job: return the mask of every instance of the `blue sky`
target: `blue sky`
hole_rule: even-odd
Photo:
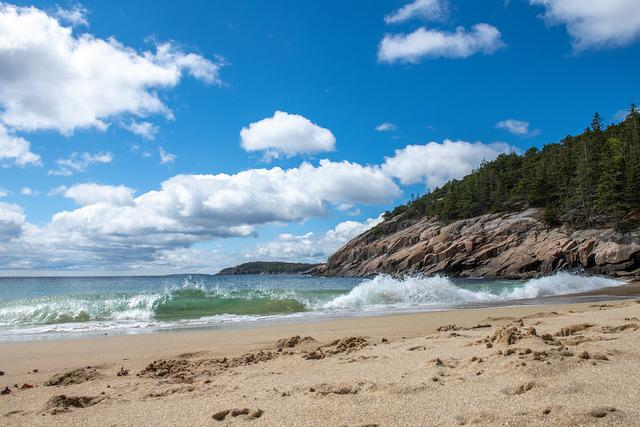
[[[230,1],[175,3],[145,1],[0,3],[0,267],[0,274],[166,273],[180,271],[216,272],[221,267],[250,259],[321,260],[351,237],[375,223],[380,213],[406,200],[408,196],[465,174],[482,161],[504,152],[538,146],[584,130],[596,110],[610,123],[639,96],[637,72],[640,49],[640,10],[635,1],[516,0],[506,1],[391,0],[300,2]]]

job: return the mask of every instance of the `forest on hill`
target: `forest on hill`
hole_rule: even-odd
[[[232,267],[226,268],[217,273],[219,275],[236,275],[259,274],[299,274],[318,266],[319,264],[300,263],[278,262],[262,262],[249,262]]]
[[[532,147],[521,156],[515,153],[505,154],[490,162],[485,162],[476,170],[459,180],[454,180],[419,197],[412,196],[411,201],[384,214],[385,219],[399,217],[410,219],[431,216],[446,222],[492,213],[514,212],[529,207],[544,208],[544,222],[553,226],[565,224],[575,228],[598,226],[610,226],[623,230],[636,227],[640,218],[640,114],[636,106],[632,104],[627,116],[621,123],[604,126],[600,114],[595,114],[589,127],[581,135],[565,137],[562,141],[545,145],[540,149]]]

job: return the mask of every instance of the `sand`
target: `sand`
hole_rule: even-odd
[[[631,299],[606,303],[464,310],[299,323],[275,324],[230,329],[185,331],[128,336],[107,336],[66,340],[0,344],[0,390],[8,387],[9,393],[0,395],[0,425],[273,425],[361,426],[432,425],[640,425],[640,303]]]

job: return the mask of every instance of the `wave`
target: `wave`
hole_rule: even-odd
[[[621,285],[625,282],[608,278],[591,276],[584,276],[563,272],[553,275],[522,282],[491,282],[477,285],[457,284],[451,279],[444,276],[394,278],[386,275],[379,275],[358,285],[347,294],[336,298],[322,306],[327,309],[340,309],[382,306],[396,306],[453,305],[468,303],[480,303],[505,301],[574,293]]]
[[[35,325],[44,325],[70,323],[80,323],[92,321],[166,321],[186,319],[193,319],[224,314],[233,315],[261,315],[299,312],[307,310],[305,303],[282,293],[278,294],[256,289],[249,291],[233,291],[220,289],[206,290],[198,286],[188,287],[181,286],[177,289],[160,294],[110,295],[73,295],[35,298],[0,303],[0,326]]]
[[[272,286],[264,287],[204,286],[199,283],[187,283],[157,292],[46,296],[26,299],[0,301],[0,329],[16,332],[28,327],[38,331],[138,329],[166,327],[178,325],[201,325],[297,316],[318,316],[345,313],[406,309],[413,310],[481,304],[573,293],[620,285],[624,282],[602,277],[593,277],[564,273],[527,281],[495,281],[453,280],[444,276],[395,278],[383,275],[363,281],[352,287],[334,288],[318,285],[311,288],[292,287],[281,289]]]

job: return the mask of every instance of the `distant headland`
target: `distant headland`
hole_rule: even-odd
[[[322,264],[299,263],[279,262],[248,262],[236,266],[223,269],[216,274],[221,275],[238,275],[261,274],[302,274],[313,268],[317,267]]]

